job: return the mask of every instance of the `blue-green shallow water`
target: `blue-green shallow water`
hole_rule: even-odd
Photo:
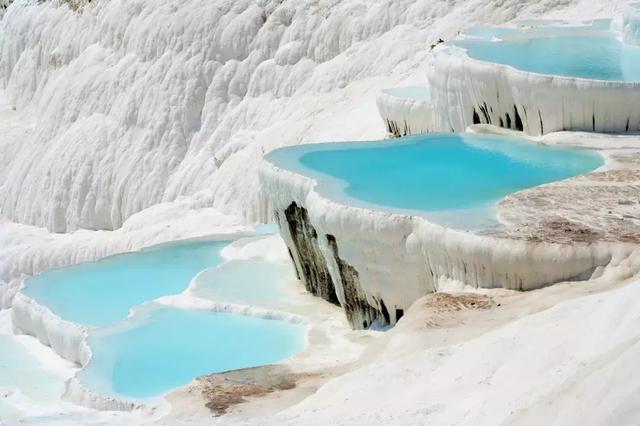
[[[592,26],[542,27],[525,30],[480,28],[469,30],[469,36],[480,37],[450,41],[449,44],[464,48],[469,56],[478,60],[512,66],[521,70],[535,73],[600,80],[635,82],[640,81],[640,47],[623,43],[610,31],[603,27],[607,24],[597,21]],[[490,39],[489,34],[500,38],[500,41]]]
[[[182,292],[198,272],[221,263],[220,250],[230,242],[224,241],[190,241],[162,245],[136,252],[117,255],[100,260],[48,271],[27,280],[23,292],[47,307],[63,319],[88,326],[103,326],[126,318],[131,308],[142,303],[163,296]]]
[[[123,396],[136,399],[159,396],[176,387],[186,384],[195,377],[211,373],[275,363],[302,350],[305,345],[305,327],[301,325],[240,315],[164,307],[153,307],[136,314],[133,318],[117,325],[94,331],[87,339],[94,354],[88,365],[79,375],[80,380],[90,389],[102,394]]]
[[[472,134],[430,134],[411,137],[389,142],[355,143],[304,145],[276,150],[266,156],[275,165],[318,179],[317,189],[327,197],[352,204],[382,208],[386,210],[421,212],[456,211],[490,206],[503,197],[519,190],[567,178],[594,170],[603,164],[603,157],[593,152],[575,149],[548,147],[512,137]]]

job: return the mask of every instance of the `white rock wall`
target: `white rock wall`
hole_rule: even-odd
[[[416,134],[427,133],[433,131],[433,113],[430,100],[425,100],[404,98],[381,91],[376,99],[378,110],[385,124],[388,134],[398,137]]]
[[[463,131],[472,124],[489,124],[523,131],[530,135],[540,135],[564,130],[599,132],[615,132],[640,131],[640,111],[636,108],[640,103],[640,83],[631,83],[608,81],[599,81],[557,76],[549,76],[521,71],[509,66],[487,63],[470,58],[462,49],[449,46],[437,47],[431,60],[428,73],[434,112],[434,127],[441,131]]]
[[[51,347],[55,352],[64,358],[79,365],[84,366],[90,358],[90,352],[85,343],[85,338],[89,329],[78,324],[63,320],[48,309],[19,291],[14,298],[12,308],[12,320],[15,334],[25,334],[34,336],[44,345]]]

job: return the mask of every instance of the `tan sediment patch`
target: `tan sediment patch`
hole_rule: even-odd
[[[462,320],[461,314],[465,311],[477,311],[493,309],[496,305],[492,298],[484,294],[470,293],[453,293],[439,292],[425,296],[417,301],[411,308],[412,314],[422,318],[423,325],[429,328],[433,328],[450,327],[458,325]]]
[[[188,393],[194,393],[199,392],[206,408],[210,410],[212,416],[220,416],[226,414],[232,407],[246,402],[254,398],[259,398],[274,392],[294,389],[300,380],[310,378],[314,375],[293,373],[284,365],[268,365],[258,367],[236,370],[199,377],[189,386]]]
[[[440,292],[428,296],[423,299],[423,307],[438,312],[452,312],[466,310],[476,310],[489,309],[495,306],[493,301],[488,295],[469,293],[450,293]]]
[[[598,241],[640,244],[640,154],[633,153],[626,155],[616,154],[615,162],[624,168],[591,173],[568,180],[557,182],[518,192],[507,197],[498,204],[500,218],[507,225],[506,237],[536,242],[542,241],[562,244],[591,243]]]

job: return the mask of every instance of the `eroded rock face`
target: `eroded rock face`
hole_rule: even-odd
[[[324,235],[319,235],[309,218],[307,210],[293,201],[283,212],[275,212],[281,227],[286,227],[290,237],[288,243],[289,253],[295,267],[298,278],[302,280],[307,291],[331,303],[341,306],[344,310],[348,320],[353,328],[366,328],[370,326],[376,321],[382,325],[393,324],[403,315],[403,309],[395,308],[390,312],[382,299],[374,298],[375,304],[370,303],[361,285],[358,271],[341,257],[336,237],[330,234]],[[329,269],[334,273],[333,278]]]
[[[334,286],[326,261],[320,249],[316,230],[310,223],[307,210],[293,202],[284,212],[285,217],[294,247],[289,247],[290,253],[294,263],[298,277],[303,280],[307,291],[332,303],[339,305]]]
[[[385,313],[373,307],[369,304],[361,289],[358,271],[352,266],[340,258],[339,251],[336,239],[333,235],[326,235],[328,245],[337,264],[343,291],[343,301],[342,306],[350,323],[356,328],[365,328],[369,326],[376,320],[384,324],[389,324],[390,320],[388,312],[382,301],[382,305]]]

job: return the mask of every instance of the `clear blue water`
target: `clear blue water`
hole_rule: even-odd
[[[66,378],[63,374],[50,370],[50,366],[45,364],[39,359],[31,354],[19,341],[19,337],[14,336],[0,335],[0,389],[9,390],[17,390],[25,396],[35,401],[42,406],[46,404],[54,404],[59,403],[59,397],[64,391]],[[12,405],[12,398],[6,398],[0,397],[0,425],[5,421],[13,420],[17,422],[25,414],[21,409],[20,404],[16,406]]]
[[[294,270],[290,262],[273,262],[260,259],[251,259],[247,260],[233,260],[214,268],[208,269],[197,276],[195,284],[190,290],[192,295],[220,302],[261,307],[275,309],[281,308],[286,300],[288,291],[287,282],[296,279]]]
[[[430,100],[430,92],[427,87],[419,86],[412,86],[406,87],[393,88],[382,90],[386,93],[392,96],[409,99],[420,100]]]
[[[162,307],[154,307],[142,311],[123,323],[95,331],[87,339],[93,351],[93,356],[86,368],[79,375],[80,380],[91,389],[102,394],[119,395],[135,399],[152,397],[161,395],[174,388],[186,384],[194,378],[205,374],[274,363],[290,356],[303,349],[305,344],[305,326],[285,322],[223,313]]]
[[[274,151],[265,157],[274,164],[315,178],[319,181],[318,190],[328,197],[358,205],[382,207],[387,210],[422,212],[450,211],[488,207],[510,193],[592,171],[603,164],[602,156],[589,151],[547,147],[516,138],[491,135],[463,134],[430,134],[410,137],[390,142],[325,144],[295,146]]]
[[[158,246],[140,251],[109,257],[101,260],[48,271],[27,280],[23,292],[47,307],[63,319],[88,326],[103,326],[126,318],[131,308],[142,303],[163,296],[182,292],[198,272],[221,263],[220,250],[230,242],[222,241],[188,241]]]
[[[448,43],[466,49],[469,56],[478,60],[512,66],[521,70],[543,74],[601,80],[635,82],[640,81],[640,47],[623,43],[608,29],[609,21],[595,21],[591,26],[541,27],[515,32],[511,29],[482,29],[472,30],[480,33],[481,37],[455,40]],[[497,42],[486,36],[492,32],[501,39]]]

